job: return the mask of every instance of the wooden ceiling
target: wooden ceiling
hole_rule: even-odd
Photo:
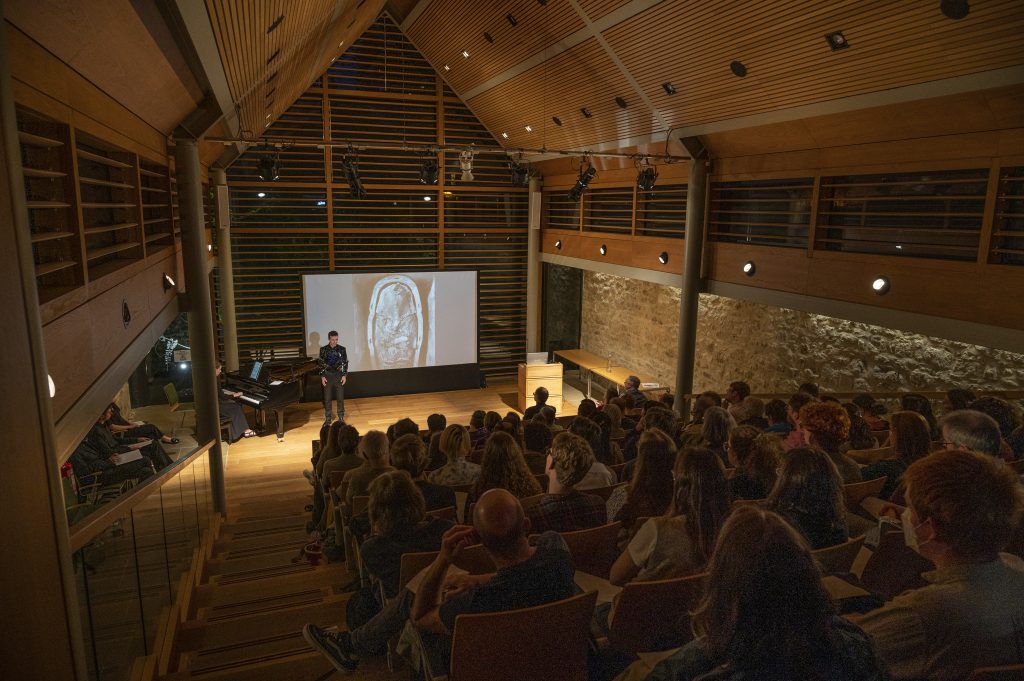
[[[744,0],[704,0],[697,2],[638,0],[527,0],[481,3],[471,0],[422,0],[397,19],[411,40],[495,136],[508,132],[507,146],[562,148],[627,145],[641,135],[663,135],[671,129],[703,125],[1024,64],[1024,2],[1013,0],[972,1],[970,15],[956,22],[942,15],[938,0]],[[824,36],[841,30],[849,47],[833,51]],[[747,76],[738,78],[729,68],[734,60],[746,66]],[[668,95],[661,85],[670,81],[677,91]],[[614,98],[623,97],[628,108],[620,109]],[[594,116],[585,118],[580,108],[585,106]]]

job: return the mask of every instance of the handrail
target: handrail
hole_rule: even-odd
[[[921,395],[930,400],[943,400],[946,396],[946,391],[917,391],[909,390],[884,392],[878,391],[865,390],[856,392],[846,391],[822,391],[823,394],[835,397],[839,399],[849,399],[865,393],[870,394],[875,400],[886,399],[896,399],[911,393]],[[1024,399],[1024,390],[997,390],[976,389],[972,391],[978,396],[994,396],[1009,400]],[[779,399],[788,400],[797,390],[772,393],[751,393],[751,396],[761,399]],[[694,399],[700,396],[700,393],[683,396],[687,399]]]
[[[211,440],[171,464],[133,488],[130,492],[119,497],[114,501],[101,507],[98,511],[89,515],[71,528],[70,540],[71,550],[76,552],[85,546],[116,520],[134,508],[201,455],[209,451],[216,442]]]

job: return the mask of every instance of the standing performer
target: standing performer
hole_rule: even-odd
[[[339,336],[337,331],[333,330],[328,333],[329,344],[320,348],[318,364],[323,390],[324,409],[325,417],[324,426],[330,425],[332,418],[332,399],[336,396],[339,420],[344,420],[345,413],[344,406],[344,392],[343,387],[347,381],[348,361],[346,349],[338,343]]]

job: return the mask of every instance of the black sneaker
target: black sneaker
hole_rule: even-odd
[[[322,629],[314,624],[306,624],[303,629],[303,637],[311,646],[327,658],[338,671],[345,672],[356,671],[359,662],[351,657],[352,653],[348,632],[333,633]]]

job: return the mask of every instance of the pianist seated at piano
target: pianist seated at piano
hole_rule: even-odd
[[[229,439],[233,442],[243,437],[253,437],[257,434],[250,428],[244,411],[240,404],[233,400],[243,396],[242,392],[229,390],[221,384],[219,394],[219,406],[222,419],[230,419],[229,432]],[[216,368],[216,375],[221,382],[222,370],[222,364],[218,362]]]

